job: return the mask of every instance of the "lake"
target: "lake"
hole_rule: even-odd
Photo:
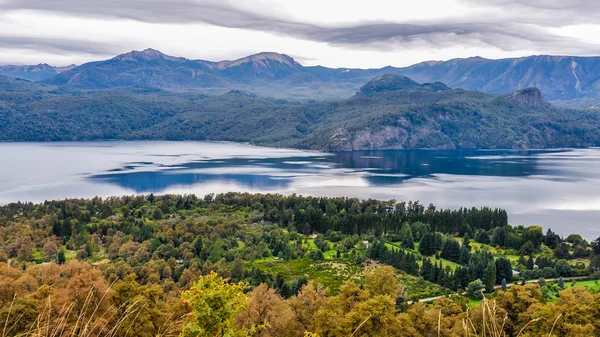
[[[479,206],[501,207],[508,210],[510,224],[540,225],[562,234],[579,233],[588,239],[600,237],[600,149],[548,150],[519,151],[515,150],[403,150],[327,153],[258,147],[238,144],[201,142],[72,142],[68,143],[0,143],[0,204],[19,201],[40,202],[53,199],[102,197],[137,194],[192,193],[199,195],[232,191],[329,196],[347,196],[401,201],[418,200],[425,204],[432,203],[441,208],[453,208]]]

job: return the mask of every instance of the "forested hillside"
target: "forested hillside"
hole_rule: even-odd
[[[135,87],[90,91],[44,85],[0,77],[0,141],[57,141],[125,139],[237,141],[269,146],[279,146],[333,151],[367,149],[436,148],[525,148],[580,147],[600,145],[600,115],[594,112],[557,108],[547,103],[536,88],[521,90],[508,95],[494,95],[449,88],[442,83],[420,84],[402,76],[382,75],[369,82],[353,98],[332,102],[306,103],[258,97],[237,91],[218,96],[171,92],[144,87]]]
[[[47,336],[43,330],[70,331],[77,336],[304,336],[348,336],[423,336],[524,336],[590,336],[600,333],[595,317],[600,309],[596,277],[600,267],[600,245],[575,234],[565,238],[537,227],[509,226],[504,210],[489,208],[467,208],[451,211],[409,202],[227,193],[199,198],[192,195],[141,196],[104,199],[49,201],[42,204],[16,203],[0,207],[0,324],[7,327],[3,336],[30,334]],[[417,299],[442,296],[431,303],[414,303]]]

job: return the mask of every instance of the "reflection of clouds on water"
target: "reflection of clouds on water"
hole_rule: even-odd
[[[425,204],[432,203],[441,208],[477,207],[484,206],[507,208],[511,224],[539,224],[563,234],[577,231],[588,237],[598,234],[591,229],[600,227],[600,173],[597,168],[600,163],[600,149],[533,151],[511,150],[429,150],[363,151],[329,154],[318,152],[275,149],[225,143],[175,142],[102,142],[97,143],[19,144],[0,144],[0,149],[10,165],[0,166],[0,203],[21,200],[41,201],[49,199],[155,193],[192,193],[200,195],[233,191],[331,196],[405,200],[419,200]]]

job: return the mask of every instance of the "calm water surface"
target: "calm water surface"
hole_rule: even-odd
[[[600,236],[600,149],[529,151],[497,150],[432,150],[364,151],[331,154],[314,152],[266,148],[224,143],[179,142],[75,142],[71,143],[0,143],[0,204],[18,201],[39,202],[52,199],[156,193],[194,193],[199,195],[231,191],[292,193],[313,195],[405,200],[419,200],[425,204],[432,203],[444,208],[486,206],[507,208],[511,224],[538,224],[564,234],[578,232],[590,240]]]

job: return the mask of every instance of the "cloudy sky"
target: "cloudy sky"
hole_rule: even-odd
[[[262,51],[272,51],[288,54],[304,65],[323,65],[333,67],[379,67],[388,65],[403,66],[427,60],[442,60],[480,55],[489,58],[515,57],[536,54],[575,55],[600,55],[600,1],[592,0],[291,0],[0,0],[0,64],[32,64],[44,62],[56,65],[78,64],[93,60],[106,59],[123,52],[153,48],[168,54],[193,59],[219,60],[234,59]]]

